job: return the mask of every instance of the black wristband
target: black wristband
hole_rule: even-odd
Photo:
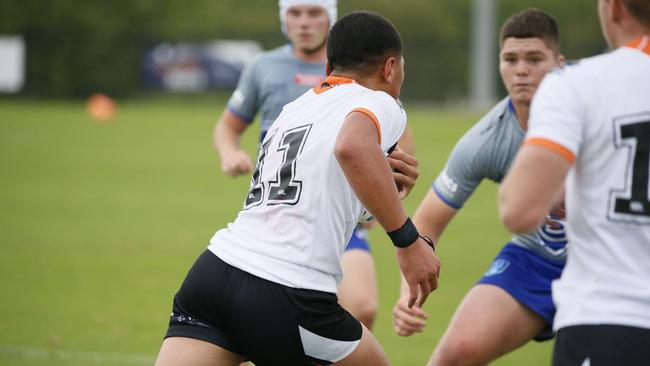
[[[398,229],[387,233],[393,243],[394,246],[401,248],[405,248],[409,246],[415,242],[419,238],[419,234],[415,226],[412,222],[410,218],[407,218],[406,222]]]

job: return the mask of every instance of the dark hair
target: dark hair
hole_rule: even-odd
[[[556,54],[560,54],[560,44],[559,27],[554,17],[548,13],[539,9],[534,8],[530,8],[510,16],[502,26],[500,38],[501,46],[503,46],[503,42],[508,38],[541,38],[549,48],[553,50]]]
[[[385,61],[387,56],[402,56],[402,42],[398,31],[390,21],[381,15],[373,12],[363,11],[357,11],[340,18],[334,25],[330,31],[327,42],[327,58],[331,70],[339,69],[352,71],[363,74],[371,72],[373,66],[377,66]]]
[[[627,9],[631,14],[634,17],[646,27],[650,27],[650,1],[646,0],[622,0],[622,2]]]

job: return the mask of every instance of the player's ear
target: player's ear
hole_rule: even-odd
[[[395,68],[397,65],[397,60],[395,57],[391,56],[386,59],[386,60],[382,66],[381,71],[383,81],[390,83],[395,73]]]
[[[558,66],[558,67],[563,68],[565,65],[566,60],[564,56],[565,55],[559,54],[558,55],[556,58],[556,62]]]
[[[608,6],[610,6],[610,10],[609,14],[610,20],[614,23],[620,23],[620,21],[623,15],[623,12],[626,10],[620,0],[612,0]]]
[[[326,76],[329,76],[331,74],[332,70],[331,66],[329,62],[327,62],[326,65]]]

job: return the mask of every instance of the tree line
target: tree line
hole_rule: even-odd
[[[175,0],[56,0],[50,1],[32,0],[0,1],[0,34],[20,34],[25,38],[27,52],[25,96],[85,96],[97,90],[124,97],[142,92],[141,62],[144,50],[157,42],[201,42],[213,39],[251,39],[259,41],[266,50],[287,42],[280,31],[277,0],[191,0],[182,2]],[[391,19],[398,28],[404,41],[407,70],[403,98],[442,101],[465,99],[468,89],[472,1],[467,0],[340,0],[339,16],[354,10],[365,9],[379,12]],[[539,7],[555,15],[560,25],[563,52],[569,60],[585,57],[602,51],[606,47],[599,30],[594,0],[496,0],[499,26],[510,14],[531,6]]]

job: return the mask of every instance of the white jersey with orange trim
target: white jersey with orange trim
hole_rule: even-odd
[[[533,100],[526,143],[546,147],[561,154],[574,165],[569,172],[566,184],[566,194],[569,246],[567,264],[561,278],[553,284],[553,298],[558,308],[554,326],[558,329],[572,325],[611,324],[650,328],[650,198],[649,194],[650,156],[650,47],[647,36],[629,46],[620,48],[610,53],[583,60],[577,64],[549,74],[541,84]]]
[[[338,77],[328,77],[320,88],[310,90],[291,103],[287,104],[263,140],[244,206],[233,223],[215,233],[208,248],[226,263],[257,276],[289,287],[310,289],[334,293],[342,276],[340,258],[364,209],[347,180],[333,152],[338,134],[347,115],[356,110],[369,115],[377,127],[379,143],[385,153],[396,144],[406,125],[406,114],[396,100],[384,92],[368,89],[349,79]]]

